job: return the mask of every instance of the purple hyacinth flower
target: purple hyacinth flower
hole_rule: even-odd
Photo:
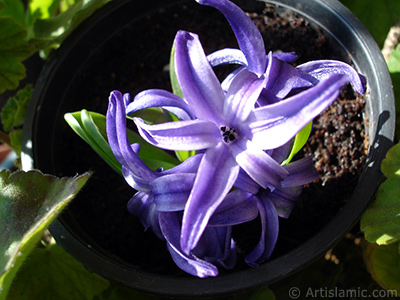
[[[268,77],[264,88],[273,92],[280,100],[286,96],[294,89],[308,88],[315,85],[325,79],[334,74],[341,74],[347,76],[355,91],[361,94],[365,94],[365,78],[359,74],[349,64],[334,60],[319,60],[306,63],[295,68],[286,63],[296,59],[295,53],[281,53],[272,55],[272,52],[266,58],[266,52],[261,34],[248,16],[235,4],[227,0],[195,0],[200,4],[210,6],[216,8],[224,15],[231,25],[237,39],[240,49],[223,49],[210,54],[208,58],[212,66],[224,64],[238,64],[260,77]]]
[[[286,178],[289,173],[263,150],[278,148],[287,143],[302,128],[331,103],[335,100],[343,86],[349,82],[347,76],[334,74],[307,90],[274,104],[256,107],[256,103],[264,87],[270,78],[263,76],[259,77],[245,68],[236,74],[225,94],[206,57],[197,35],[187,32],[179,31],[175,40],[175,63],[177,77],[185,100],[196,119],[178,121],[154,125],[148,125],[139,118],[133,118],[142,137],[157,147],[172,150],[204,150],[194,184],[184,210],[181,240],[182,249],[187,254],[195,248],[210,218],[228,193],[237,179],[240,167],[262,188],[280,186],[280,182]]]
[[[205,234],[194,251],[188,255],[181,250],[179,239],[181,230],[180,225],[183,209],[193,185],[195,172],[197,171],[200,162],[201,154],[190,157],[183,163],[169,170],[164,171],[160,170],[152,171],[141,161],[137,154],[139,148],[137,144],[130,145],[126,133],[126,106],[131,102],[128,94],[123,95],[117,91],[113,91],[110,96],[107,114],[107,136],[112,150],[118,161],[122,164],[123,174],[128,184],[138,191],[131,199],[128,204],[128,210],[140,219],[145,229],[151,228],[158,237],[167,241],[168,250],[179,268],[190,274],[200,277],[218,276],[217,266],[222,266],[226,268],[232,268],[236,260],[235,244],[231,238],[231,224],[217,228],[211,227],[205,229]],[[240,220],[236,220],[230,208],[219,213],[223,218],[229,215],[234,222],[239,222],[246,216],[245,222],[250,218],[255,218],[257,214],[255,210],[248,209],[248,213],[240,215]],[[237,205],[239,210],[245,209],[249,204],[243,201]],[[173,184],[167,184],[172,180]]]

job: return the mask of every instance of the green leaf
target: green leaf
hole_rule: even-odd
[[[10,17],[0,17],[0,93],[1,93],[8,89],[15,89],[19,86],[19,81],[26,76],[26,71],[24,65],[20,62],[32,53],[32,49],[29,45],[26,39],[27,31],[23,26]]]
[[[377,191],[375,200],[362,215],[361,222],[361,230],[365,232],[365,237],[369,242],[384,245],[395,242],[400,240],[400,157],[400,144],[397,144],[390,149],[382,163],[382,170],[387,179],[386,181],[381,184]]]
[[[400,71],[400,45],[396,45],[398,46],[391,52],[390,57],[388,63],[388,67],[390,72],[393,73],[399,73]]]
[[[64,12],[54,17],[43,19],[37,19],[34,25],[34,31],[36,39],[44,41],[48,41],[48,45],[60,43],[83,21],[89,17],[92,13],[109,1],[110,0],[92,0],[90,1],[80,1],[70,7]]]
[[[5,106],[3,108],[0,115],[3,127],[3,129],[7,132],[11,131],[14,128],[19,126],[23,124],[25,117],[26,110],[31,96],[33,89],[32,85],[27,85],[26,87],[18,92],[17,95],[9,99]]]
[[[39,11],[40,15],[40,18],[45,19],[50,17],[54,15],[59,7],[59,4],[60,0],[31,0],[29,4],[30,11],[34,13]]]
[[[391,26],[393,26],[400,14],[400,1],[396,0],[340,0],[343,4],[349,8],[360,20],[366,27],[374,38],[378,44],[380,48],[382,48],[387,34],[389,31]]]
[[[0,253],[3,253],[0,260],[0,299],[4,300],[11,283],[22,263],[40,239],[44,231],[74,197],[87,181],[90,175],[86,173],[80,176],[72,178],[59,178],[49,175],[45,175],[38,171],[17,171],[13,173],[7,170],[2,170],[0,174],[0,225],[2,229],[2,233],[0,236]]]
[[[81,112],[69,113],[64,116],[66,120],[73,130],[91,146],[93,150],[115,170],[119,173],[121,173],[121,166],[113,154],[107,140],[106,127],[106,116],[96,113],[83,110]],[[163,150],[153,146],[141,138],[139,134],[128,129],[127,134],[130,143],[139,143],[141,146],[138,156],[153,170],[163,167],[165,169],[169,169],[179,164],[178,160]]]
[[[26,16],[23,2],[20,0],[2,0],[3,9],[0,12],[0,16],[7,16],[11,17],[16,21],[22,25],[26,25],[26,20],[25,16]]]
[[[392,291],[393,295],[400,295],[400,266],[399,243],[395,243],[385,246],[379,246],[375,244],[368,244],[363,250],[364,256],[364,260],[371,275],[376,282],[381,286],[388,291]]]
[[[312,122],[310,122],[303,128],[299,131],[295,137],[291,151],[288,157],[282,164],[283,165],[288,164],[293,158],[303,147],[306,143],[311,133],[312,127]]]
[[[170,66],[169,71],[171,84],[173,93],[178,96],[182,98],[183,98],[183,94],[181,89],[176,75],[175,60],[175,46],[174,43],[171,50],[170,59]]]
[[[37,247],[31,253],[28,260],[24,263],[11,287],[7,300],[55,299],[60,300],[92,300],[95,296],[99,295],[109,286],[109,282],[105,279],[94,273],[87,271],[83,266],[60,247],[53,243],[45,247]]]

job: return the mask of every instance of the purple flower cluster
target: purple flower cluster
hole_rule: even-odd
[[[128,204],[129,211],[140,219],[146,229],[150,227],[159,238],[164,239],[175,263],[187,273],[200,277],[218,276],[218,267],[229,269],[234,266],[236,259],[235,243],[231,236],[232,226],[250,221],[258,217],[261,221],[261,236],[254,250],[246,256],[245,260],[248,265],[255,267],[269,258],[277,241],[279,226],[278,217],[288,217],[304,185],[316,179],[318,175],[309,157],[283,165],[290,150],[291,141],[299,131],[336,99],[342,87],[350,82],[355,90],[362,95],[365,91],[365,78],[344,62],[329,60],[314,61],[295,67],[290,64],[297,56],[293,53],[266,54],[262,37],[255,25],[241,9],[228,0],[197,0],[200,4],[214,7],[224,14],[236,36],[240,49],[223,49],[206,56],[197,35],[189,32],[179,31],[175,39],[175,72],[183,97],[164,90],[153,89],[141,92],[131,101],[130,96],[116,91],[111,93],[107,115],[107,132],[109,143],[115,156],[122,165],[123,175],[129,185],[137,191]],[[138,155],[140,144],[129,144],[126,132],[126,117],[134,112],[150,107],[161,107],[174,114],[180,120],[150,125],[138,117],[133,119],[141,136],[152,145],[166,150],[188,150],[197,152],[172,170],[152,170],[143,163]],[[238,68],[221,83],[213,72],[213,67],[222,64],[238,64]]]

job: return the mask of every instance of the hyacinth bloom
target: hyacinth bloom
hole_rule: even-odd
[[[186,272],[199,277],[217,276],[218,272],[217,266],[231,269],[236,259],[235,244],[231,237],[232,226],[250,221],[259,216],[261,221],[261,237],[255,248],[245,259],[250,266],[256,266],[270,257],[277,239],[279,228],[278,217],[288,217],[304,185],[315,180],[318,176],[309,157],[286,165],[281,165],[288,153],[290,140],[309,122],[336,99],[342,87],[350,82],[358,93],[365,93],[365,79],[346,63],[330,60],[313,61],[296,67],[288,64],[297,58],[294,53],[266,54],[261,34],[244,12],[234,4],[226,0],[197,0],[200,4],[212,6],[221,11],[230,23],[237,38],[240,49],[224,49],[206,56],[197,34],[179,30],[175,39],[175,72],[184,98],[163,90],[147,90],[137,95],[131,103],[129,95],[115,91],[111,93],[107,119],[107,133],[111,149],[122,166],[123,174],[127,182],[137,191],[128,204],[129,211],[139,217],[145,228],[151,227],[158,237],[166,240],[168,248],[176,264]],[[133,118],[141,136],[152,145],[167,150],[194,150],[198,153],[170,170],[151,170],[138,158],[139,144],[130,145],[126,135],[126,115],[149,107],[161,107],[170,111],[178,117],[178,121],[150,125],[139,118]],[[211,67],[228,63],[240,66],[221,83]]]
[[[257,107],[257,102],[270,77],[265,74],[259,77],[245,67],[235,75],[225,93],[222,88],[207,59],[197,35],[187,32],[179,31],[175,40],[175,56],[176,73],[185,101],[190,106],[190,114],[195,115],[196,119],[184,120],[154,125],[149,125],[138,118],[134,119],[141,135],[150,143],[160,148],[172,150],[203,150],[204,154],[200,163],[196,178],[184,211],[181,239],[182,250],[188,253],[196,246],[211,216],[230,190],[237,178],[240,168],[262,188],[275,189],[289,174],[280,164],[269,156],[264,150],[277,148],[287,143],[302,128],[331,103],[338,95],[341,88],[349,82],[349,77],[343,74],[334,74],[306,90],[276,103]],[[147,97],[151,97],[152,91],[147,91]]]

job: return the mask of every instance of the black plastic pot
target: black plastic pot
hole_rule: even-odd
[[[280,5],[294,11],[308,19],[313,25],[320,27],[333,44],[352,61],[360,73],[366,75],[368,86],[368,92],[365,98],[367,102],[366,110],[370,145],[368,160],[351,198],[334,218],[303,244],[284,254],[276,257],[257,268],[224,273],[215,278],[200,279],[180,274],[166,274],[154,272],[124,262],[124,260],[103,250],[87,234],[82,232],[68,209],[51,227],[51,231],[58,243],[89,269],[109,279],[129,287],[147,292],[166,296],[181,297],[202,297],[223,295],[275,282],[303,268],[322,255],[345,235],[354,225],[370,201],[381,179],[380,164],[393,141],[395,118],[394,99],[390,77],[384,60],[377,45],[365,28],[348,9],[335,0],[268,0],[264,2]],[[58,145],[54,146],[54,142],[61,139],[59,130],[63,120],[63,114],[71,110],[68,105],[80,92],[78,80],[83,77],[86,66],[97,63],[100,67],[107,62],[98,58],[96,62],[90,59],[91,55],[97,54],[105,43],[113,36],[117,36],[122,29],[130,26],[139,30],[147,15],[161,12],[166,2],[161,0],[133,1],[129,0],[114,0],[92,16],[68,39],[46,64],[38,81],[27,114],[24,128],[22,164],[24,169],[40,169],[44,172],[59,174],[55,167],[59,162],[81,154],[72,154],[68,157],[57,157]],[[182,5],[197,5],[190,1],[175,1],[168,4],[170,10]],[[78,168],[74,172],[87,171],[86,167]],[[138,86],[138,91],[149,87]],[[259,6],[265,3],[253,1]],[[108,101],[106,96],[101,102]],[[142,45],[138,41],[137,48]],[[142,63],[146,64],[145,56]]]

